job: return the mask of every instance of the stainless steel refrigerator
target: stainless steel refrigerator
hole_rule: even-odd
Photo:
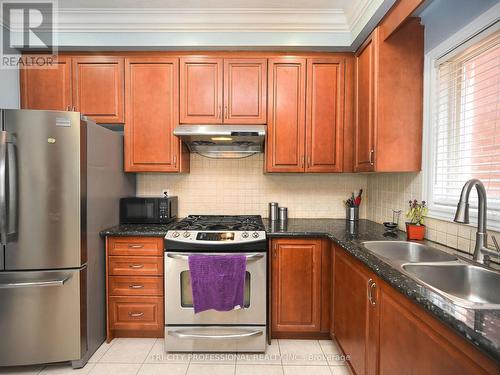
[[[82,367],[105,339],[105,253],[103,240],[99,236],[99,230],[119,223],[119,197],[135,194],[135,177],[123,173],[123,136],[80,117],[80,113],[30,110],[0,110],[0,362],[0,366],[8,366],[69,361],[76,367]]]

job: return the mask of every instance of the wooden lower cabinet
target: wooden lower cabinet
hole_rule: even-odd
[[[321,239],[288,239],[273,239],[271,245],[272,250],[271,263],[271,329],[273,338],[300,337],[314,337],[327,336],[329,331],[330,290],[329,285],[330,276],[328,271],[330,258],[328,242]]]
[[[471,375],[478,374],[500,374],[500,366],[478,351],[427,313],[399,293],[387,284],[381,284],[379,299],[380,319],[378,373],[385,375],[398,375],[402,373],[413,374],[444,375],[466,374]]]
[[[106,292],[107,306],[107,342],[116,337],[164,337],[164,288],[163,265],[163,239],[152,237],[108,237],[106,241],[106,282],[107,288]]]
[[[334,257],[334,301],[333,305],[334,317],[334,331],[335,337],[344,353],[350,357],[350,363],[356,374],[376,374],[376,347],[378,310],[376,302],[378,296],[375,277],[370,271],[340,248],[336,247]]]
[[[500,374],[500,365],[479,351],[440,322],[385,282],[381,280],[371,271],[340,247],[334,245],[333,288],[333,335],[345,355],[349,357],[349,364],[356,375],[373,374],[388,375],[413,374],[439,375],[472,374]]]

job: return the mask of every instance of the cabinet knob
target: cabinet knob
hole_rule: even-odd
[[[129,312],[128,316],[129,315],[131,317],[140,317],[144,315],[144,313],[142,312]]]
[[[144,265],[142,264],[133,264],[129,265],[129,268],[136,269],[140,269],[144,267]]]
[[[227,104],[224,109],[224,115],[227,120],[228,118],[228,109]]]

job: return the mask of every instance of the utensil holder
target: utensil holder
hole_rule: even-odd
[[[346,219],[350,221],[358,221],[359,219],[359,207],[347,207],[346,210]]]

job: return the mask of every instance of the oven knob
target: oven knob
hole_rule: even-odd
[[[258,232],[254,232],[252,235],[253,238],[258,238],[259,237],[259,233]]]
[[[180,233],[179,235],[179,232],[176,231],[172,233],[172,237],[176,238],[179,237]]]
[[[187,231],[183,233],[183,235],[186,239],[187,238],[190,236],[190,232],[187,232]]]
[[[241,238],[248,238],[249,236],[249,234],[247,232],[243,232],[241,236],[243,237]]]

